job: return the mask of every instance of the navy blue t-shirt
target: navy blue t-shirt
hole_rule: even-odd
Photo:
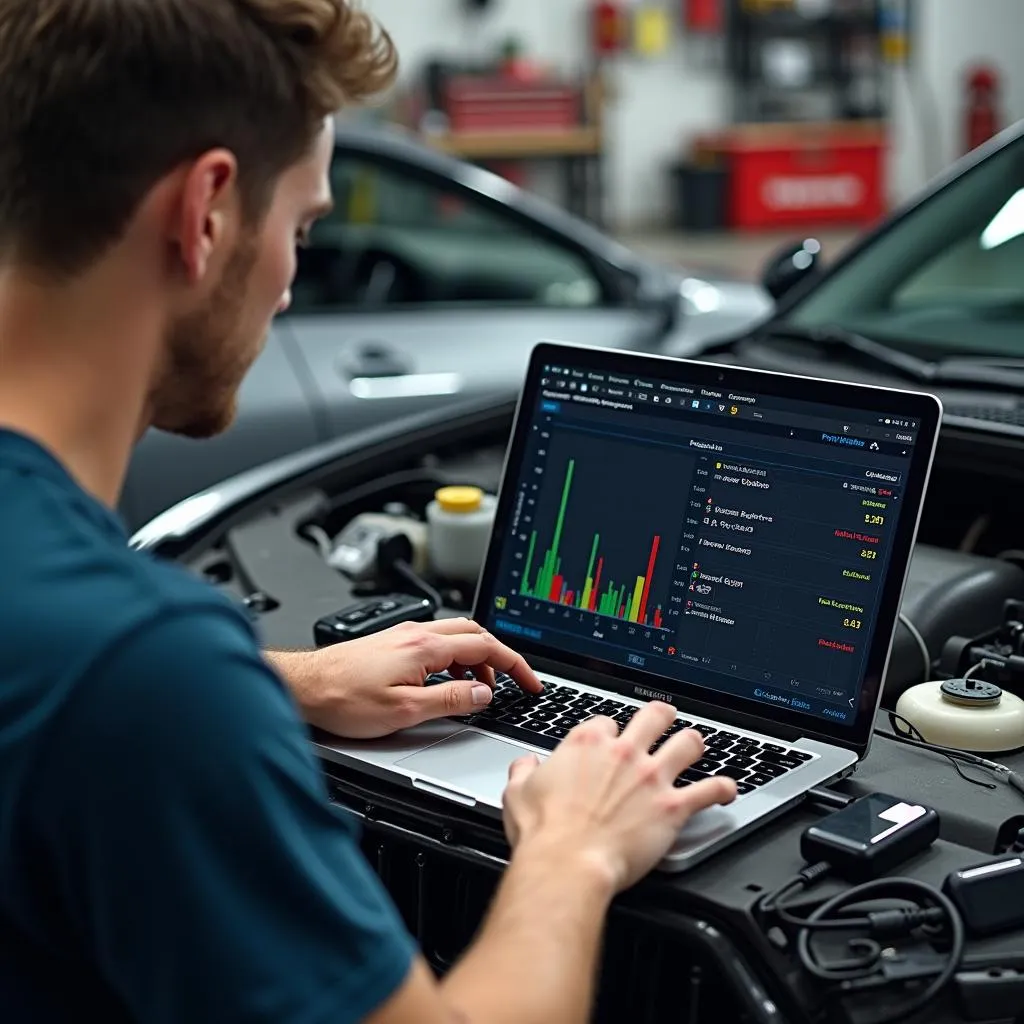
[[[303,726],[285,686],[265,664],[247,618],[225,598],[184,571],[131,551],[116,516],[78,487],[51,454],[22,436],[0,430],[0,1019],[20,1024],[95,1019],[108,1024],[203,1024],[208,1023],[341,1024],[362,1019],[398,989],[410,968],[413,946],[395,909],[359,852],[355,822],[330,805]]]

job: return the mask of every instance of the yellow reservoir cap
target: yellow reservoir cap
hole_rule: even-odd
[[[482,506],[484,494],[482,489],[472,486],[447,486],[436,491],[435,498],[440,506],[445,512],[454,513],[467,513],[477,511]]]

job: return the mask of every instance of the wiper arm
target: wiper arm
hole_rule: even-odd
[[[857,364],[869,369],[880,370],[919,383],[933,380],[935,364],[889,348],[877,342],[843,328],[828,326],[811,328],[780,321],[766,324],[751,335],[716,343],[701,351],[700,356],[733,353],[743,340],[787,339],[809,343],[825,355],[836,354],[845,357],[843,362]]]
[[[988,364],[957,358],[939,362],[931,361],[894,349],[872,339],[837,326],[806,327],[781,321],[767,324],[749,336],[750,340],[773,339],[790,339],[809,343],[824,355],[834,354],[842,358],[845,363],[891,374],[918,385],[973,387],[982,390],[1006,391],[1024,387],[1024,363]],[[714,344],[701,352],[701,356],[734,352],[744,337]]]

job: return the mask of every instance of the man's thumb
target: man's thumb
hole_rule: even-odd
[[[442,684],[438,684],[424,688],[423,693],[425,718],[467,715],[482,710],[491,702],[493,695],[491,688],[487,685],[478,681],[468,680],[454,680]]]

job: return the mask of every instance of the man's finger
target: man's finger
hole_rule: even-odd
[[[602,733],[613,738],[617,738],[619,734],[619,724],[613,719],[604,715],[600,715],[591,717],[570,730],[570,735],[582,731],[594,731]]]
[[[423,666],[427,673],[443,671],[453,664],[470,665],[487,665],[496,670],[506,673],[524,689],[530,692],[542,692],[543,684],[521,656],[486,632],[457,633],[434,635],[432,643],[426,651],[428,663]]]
[[[666,774],[672,779],[693,765],[703,754],[705,747],[702,735],[694,729],[684,729],[671,737],[654,755],[657,760],[666,767]]]
[[[522,783],[537,768],[540,763],[540,759],[534,754],[530,754],[513,761],[509,767],[509,782]]]
[[[649,749],[674,721],[676,713],[675,708],[661,701],[653,701],[633,715],[622,733],[622,738],[644,752]]]
[[[454,664],[449,667],[448,671],[454,679],[460,680],[471,674],[473,678],[488,685],[493,689],[495,685],[495,679],[493,670],[488,665],[477,665],[473,666],[469,665]]]
[[[476,680],[455,680],[426,687],[410,687],[408,697],[415,711],[412,721],[403,724],[407,727],[448,716],[459,716],[472,714],[480,711],[491,702],[493,695],[491,687],[484,683]]]
[[[737,796],[737,786],[735,780],[722,776],[717,776],[695,783],[676,791],[673,810],[680,827],[694,814],[711,806],[731,803]]]

